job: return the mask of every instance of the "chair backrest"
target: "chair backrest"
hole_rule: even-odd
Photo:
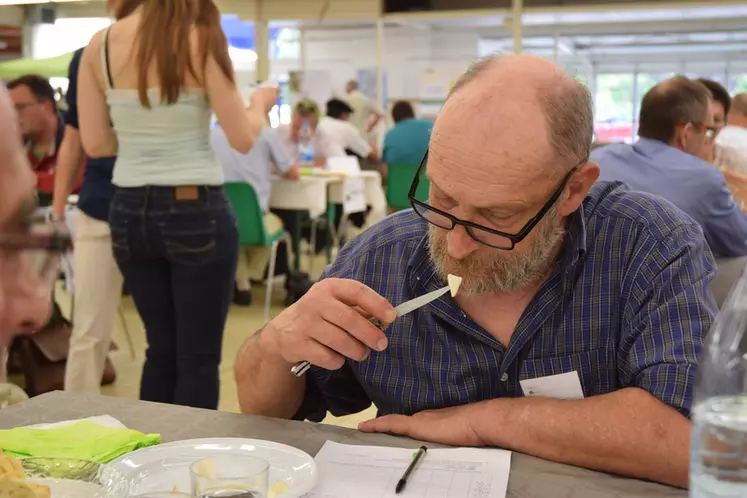
[[[387,166],[387,203],[393,209],[406,209],[411,207],[408,197],[409,190],[411,186],[419,165],[391,164]],[[428,201],[430,183],[423,170],[420,177],[420,181],[416,193],[416,199],[423,201]]]
[[[239,239],[241,246],[263,246],[268,245],[267,240],[267,236],[264,223],[264,216],[255,191],[253,187],[247,183],[225,183],[224,188],[227,196],[235,212],[238,221]]]

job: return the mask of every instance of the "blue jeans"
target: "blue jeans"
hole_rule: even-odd
[[[140,396],[142,400],[212,409],[217,409],[219,396],[219,369],[224,328],[232,297],[239,243],[235,215],[221,187],[164,187],[118,188],[112,201],[110,222],[114,255],[145,326],[148,345],[141,383]]]

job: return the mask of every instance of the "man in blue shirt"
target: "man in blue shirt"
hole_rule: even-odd
[[[115,325],[116,313],[122,294],[123,278],[113,257],[111,246],[111,235],[108,222],[110,201],[113,195],[112,174],[116,157],[87,159],[74,220],[74,259],[73,263],[74,289],[73,329],[66,367],[65,390],[98,393]],[[77,80],[80,61],[84,48],[75,52],[69,67],[69,84],[66,96],[68,108],[65,114],[65,134],[58,156],[53,203],[53,214],[59,220],[64,220],[66,213],[66,203],[72,188],[72,182],[77,176],[84,157],[79,131],[77,99]]]
[[[413,201],[414,209],[391,216],[350,242],[320,280],[302,299],[276,317],[246,342],[238,356],[236,370],[240,402],[243,412],[319,421],[329,412],[340,417],[376,405],[381,417],[360,425],[362,431],[393,433],[456,446],[497,446],[579,466],[682,486],[687,485],[692,394],[697,358],[716,309],[707,287],[715,267],[700,227],[664,200],[628,190],[618,183],[595,183],[600,169],[587,160],[593,131],[592,103],[587,89],[549,61],[530,56],[494,57],[476,63],[455,86],[435,124],[428,154],[422,164],[431,183],[428,203]],[[447,273],[463,276],[462,289],[455,299],[446,296],[397,320],[392,307],[446,285]],[[315,365],[300,379],[288,372],[301,359]],[[383,332],[367,321],[368,315],[390,324]]]
[[[392,117],[396,125],[385,135],[383,151],[383,161],[387,166],[394,165],[417,165],[427,150],[433,126],[433,121],[415,118],[415,114],[411,104],[405,101],[399,101],[392,107]]]
[[[639,139],[634,145],[614,144],[595,150],[590,159],[601,166],[600,181],[618,180],[626,183],[632,189],[661,196],[682,210],[700,224],[710,248],[717,257],[733,257],[747,255],[747,217],[734,200],[722,172],[706,161],[712,154],[713,142],[717,132],[714,122],[711,93],[703,84],[678,76],[658,84],[645,95],[641,103]]]

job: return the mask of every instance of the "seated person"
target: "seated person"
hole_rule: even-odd
[[[54,189],[54,180],[58,151],[64,135],[64,121],[57,109],[57,104],[55,98],[55,91],[47,79],[37,75],[25,75],[9,82],[7,86],[18,115],[19,125],[22,133],[29,162],[37,177],[37,187],[41,205],[50,205]],[[73,186],[73,192],[77,193],[82,182],[84,168],[82,168]]]
[[[387,165],[417,165],[427,150],[434,122],[424,119],[417,119],[411,104],[405,101],[400,101],[395,103],[392,109],[392,116],[395,126],[387,132],[384,141],[382,161]]]
[[[713,141],[718,131],[714,122],[711,93],[704,85],[682,76],[678,76],[657,84],[642,99],[640,114],[639,141],[633,144],[615,144],[595,150],[590,158],[601,166],[600,181],[618,180],[624,182],[632,189],[660,196],[674,204],[700,224],[711,250],[716,256],[731,257],[747,255],[747,217],[734,200],[723,173],[708,162],[713,157]]]
[[[449,445],[501,447],[564,463],[681,486],[687,486],[692,395],[697,359],[716,310],[708,286],[715,266],[700,227],[665,200],[628,190],[619,183],[595,183],[600,169],[587,161],[593,128],[592,101],[586,88],[549,61],[531,56],[491,57],[476,63],[454,87],[435,124],[427,158],[422,163],[431,182],[429,203],[388,217],[349,243],[311,291],[246,341],[238,354],[236,372],[241,409],[246,413],[321,421],[329,411],[337,417],[362,411],[374,402],[381,417],[359,425],[362,431],[393,433]],[[463,276],[462,289],[455,299],[446,296],[397,320],[392,307],[446,285],[447,273]],[[553,388],[551,375],[570,374],[576,383],[568,389]],[[315,365],[300,379],[289,372],[292,366],[303,359]],[[390,324],[383,332],[366,321],[368,315]],[[532,395],[527,379],[546,389],[542,395]]]
[[[281,140],[272,128],[264,127],[251,150],[244,155],[231,147],[224,131],[219,123],[211,131],[211,144],[222,166],[226,183],[243,182],[250,184],[254,189],[263,211],[265,227],[268,233],[275,233],[284,228],[283,221],[269,210],[273,168],[284,177],[296,180],[300,178],[299,168],[289,156]],[[235,304],[247,306],[251,304],[251,280],[263,280],[270,256],[270,247],[252,247],[239,252],[234,299]],[[289,268],[286,244],[281,244],[278,249],[275,274],[288,274]]]
[[[317,133],[321,132],[324,137],[322,145],[325,157],[339,157],[349,155],[356,155],[360,160],[378,161],[378,154],[365,139],[360,132],[349,120],[354,110],[346,102],[333,98],[328,101],[326,105],[327,116],[321,118],[317,129]]]
[[[276,128],[276,132],[282,139],[288,155],[295,161],[299,159],[299,154],[298,145],[300,141],[300,135],[301,129],[305,121],[308,121],[314,135],[313,143],[315,152],[314,166],[323,166],[327,159],[321,154],[324,149],[323,140],[323,135],[318,130],[318,126],[320,114],[319,108],[315,101],[308,99],[303,99],[294,106],[290,124],[282,124]]]

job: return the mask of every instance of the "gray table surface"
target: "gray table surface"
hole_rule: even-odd
[[[128,399],[82,394],[55,392],[0,410],[0,429],[108,414],[116,418],[130,428],[149,433],[161,433],[164,442],[186,439],[214,437],[240,437],[270,440],[294,446],[314,456],[327,440],[348,444],[353,444],[417,448],[420,443],[413,440],[380,434],[366,434],[350,429],[327,425],[268,418],[149,403]],[[511,459],[511,468],[507,497],[513,498],[634,498],[687,497],[686,491],[647,482],[623,478],[547,461],[513,452]]]

